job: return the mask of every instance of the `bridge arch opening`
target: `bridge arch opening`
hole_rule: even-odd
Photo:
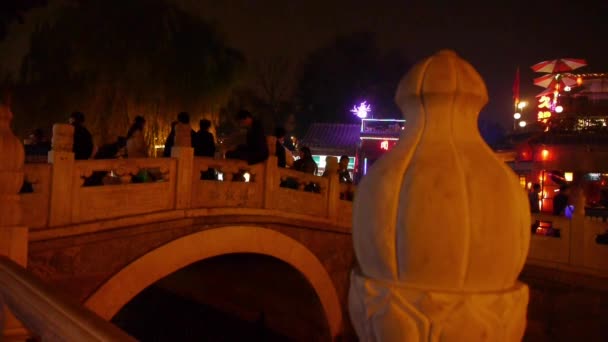
[[[151,285],[168,276],[191,265],[216,257],[234,255],[258,255],[271,257],[288,265],[299,272],[314,291],[319,301],[332,337],[340,335],[342,327],[342,310],[334,285],[325,268],[312,252],[299,242],[277,231],[265,228],[244,226],[233,226],[211,229],[184,236],[147,253],[124,268],[102,285],[85,303],[88,308],[108,320],[115,316],[126,304]]]
[[[128,303],[112,318],[112,322],[140,341],[155,340],[217,340],[238,341],[242,340],[277,341],[299,340],[304,341],[331,341],[330,331],[319,299],[314,290],[301,273],[288,264],[273,257],[259,254],[240,253],[217,256],[194,263],[160,280],[144,290]]]

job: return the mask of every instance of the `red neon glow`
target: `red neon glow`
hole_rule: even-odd
[[[549,151],[545,149],[543,149],[541,153],[542,160],[547,160],[549,157]]]
[[[388,140],[385,140],[381,142],[380,147],[383,150],[388,150],[389,148],[389,144]]]

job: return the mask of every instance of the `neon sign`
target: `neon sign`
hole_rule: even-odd
[[[364,101],[358,106],[354,106],[351,112],[357,116],[362,119],[366,118],[371,111],[371,106],[366,103],[366,101]]]
[[[538,106],[539,110],[537,115],[538,121],[546,122],[549,117],[550,119],[551,115],[551,98],[547,96],[543,96],[539,99],[539,103]]]
[[[388,150],[389,148],[389,144],[388,140],[385,140],[381,142],[380,147],[383,150]]]

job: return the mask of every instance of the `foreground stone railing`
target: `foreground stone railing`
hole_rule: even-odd
[[[59,124],[54,126],[53,148],[49,155],[49,164],[25,164],[25,180],[31,184],[33,192],[21,194],[22,204],[25,212],[24,223],[31,228],[57,227],[172,210],[215,208],[242,208],[274,210],[321,220],[349,229],[351,222],[353,186],[339,183],[338,177],[320,177],[278,167],[276,157],[272,156],[262,164],[250,165],[242,161],[195,157],[189,143],[189,130],[178,130],[178,134],[188,134],[186,138],[180,137],[172,151],[172,158],[117,159],[75,161],[71,147],[72,131],[70,126]],[[211,172],[219,177],[208,177]],[[274,147],[274,141],[269,141],[269,145]]]
[[[131,337],[78,304],[65,300],[26,270],[27,263],[29,232],[23,222],[28,221],[41,226],[47,224],[51,192],[50,189],[52,173],[50,164],[30,165],[24,176],[24,151],[22,145],[9,129],[12,113],[9,107],[0,102],[0,328],[0,341],[24,341],[32,338],[47,341],[135,341]],[[33,192],[19,196],[19,190],[26,179]],[[28,210],[23,213],[22,204],[29,206]]]
[[[115,326],[101,318],[78,303],[69,300],[62,297],[55,291],[34,276],[24,268],[4,256],[0,256],[0,304],[5,304],[18,319],[23,322],[30,334],[42,341],[137,341]],[[0,311],[0,322],[3,317]]]
[[[586,217],[583,211],[576,211],[571,218],[546,214],[533,214],[531,225],[532,235],[527,263],[535,265],[600,276],[608,277],[608,244],[597,237],[608,233],[608,223],[596,220],[591,217]]]

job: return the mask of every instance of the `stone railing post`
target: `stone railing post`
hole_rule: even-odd
[[[329,177],[328,182],[327,196],[328,196],[327,208],[328,212],[328,218],[333,221],[337,221],[339,218],[338,208],[338,204],[340,200],[340,192],[341,188],[340,185],[338,173],[334,173]]]
[[[23,184],[24,174],[24,148],[20,141],[12,132],[10,128],[10,122],[12,118],[12,113],[9,107],[0,102],[0,254],[8,257],[25,268],[27,264],[28,234],[28,228],[22,225],[22,208],[20,202],[19,192]],[[2,329],[0,340],[25,341],[28,337],[28,333],[22,326],[8,311],[6,307],[1,307],[0,322]]]
[[[53,124],[52,148],[48,155],[48,161],[52,166],[50,190],[49,215],[49,226],[59,226],[71,223],[72,219],[72,195],[74,172],[74,164],[75,156],[73,152],[73,143],[74,127],[69,124]]]
[[[175,142],[171,152],[171,156],[177,159],[176,176],[176,191],[175,193],[176,199],[175,203],[176,209],[186,209],[191,207],[192,185],[193,174],[194,151],[192,146],[191,135],[192,130],[189,124],[178,123],[175,128]]]
[[[569,263],[572,265],[584,265],[585,231],[586,233],[585,225],[586,221],[585,212],[586,199],[582,185],[582,178],[573,188],[571,192],[574,196],[574,202],[573,200],[574,210],[573,214],[569,224],[570,244]]]
[[[487,101],[487,91],[482,79],[472,66],[451,51],[442,51],[418,64],[402,79],[395,98],[408,123],[398,144],[373,165],[358,187],[353,208],[353,242],[358,265],[353,269],[349,294],[350,316],[361,341],[517,341],[525,334],[528,287],[516,280],[525,262],[529,245],[530,214],[526,198],[514,173],[496,157],[480,136],[477,127],[478,113]]]
[[[264,195],[263,207],[266,209],[272,209],[274,205],[275,196],[275,192],[278,187],[280,182],[279,178],[278,165],[278,161],[276,155],[276,137],[272,136],[267,136],[267,143],[269,152],[269,156],[265,163],[263,179],[264,185]]]

